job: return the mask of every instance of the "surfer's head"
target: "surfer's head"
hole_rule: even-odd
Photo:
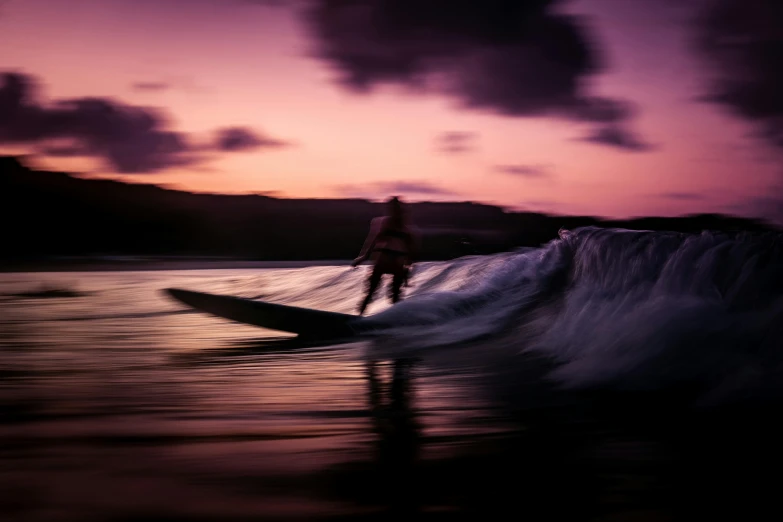
[[[389,215],[393,220],[401,222],[404,217],[404,212],[403,205],[398,196],[394,196],[388,200],[387,205]]]

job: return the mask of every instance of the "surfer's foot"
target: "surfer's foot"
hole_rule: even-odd
[[[369,299],[365,298],[360,305],[358,311],[358,315],[360,316],[364,315],[364,313],[370,301]]]

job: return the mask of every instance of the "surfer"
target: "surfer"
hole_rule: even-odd
[[[416,240],[413,228],[409,220],[402,203],[398,197],[392,197],[388,202],[388,215],[372,219],[370,231],[359,255],[353,262],[351,266],[355,267],[373,255],[374,265],[368,280],[368,288],[367,293],[359,308],[359,315],[363,315],[366,308],[371,301],[382,279],[384,274],[392,274],[391,299],[394,304],[400,300],[401,287],[407,284],[416,248]]]

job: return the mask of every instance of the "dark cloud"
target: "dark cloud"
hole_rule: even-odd
[[[315,39],[315,54],[333,66],[342,85],[355,92],[368,92],[381,84],[398,84],[420,92],[436,92],[454,97],[461,106],[512,116],[553,116],[581,122],[604,123],[627,122],[633,115],[632,105],[624,101],[592,95],[586,88],[587,80],[605,69],[603,60],[582,19],[557,13],[552,8],[557,2],[553,0],[487,0],[480,2],[465,0],[312,0],[305,18]]]
[[[39,148],[38,150],[40,154],[52,157],[85,157],[91,155],[90,151],[79,145],[47,145]]]
[[[695,47],[710,67],[710,88],[706,100],[725,106],[740,116],[757,123],[760,134],[776,146],[783,149],[783,52],[783,3],[779,0],[708,0],[697,18],[697,29],[694,41]]]
[[[783,226],[783,189],[780,189],[778,196],[767,196],[757,198],[750,203],[751,208],[761,216],[778,225]]]
[[[265,136],[245,127],[228,127],[216,131],[215,148],[221,151],[231,152],[242,151],[255,150],[263,148],[279,148],[291,146],[289,142]]]
[[[132,89],[136,91],[149,92],[157,92],[166,90],[171,87],[168,83],[162,82],[137,82],[132,84]]]
[[[0,92],[0,143],[37,143],[60,139],[69,139],[75,142],[92,156],[103,158],[116,171],[124,173],[145,173],[196,162],[197,158],[192,152],[186,135],[168,129],[168,123],[159,111],[124,104],[118,101],[106,98],[90,97],[61,100],[49,106],[41,104],[36,97],[34,81],[31,77],[15,73],[6,73]]]
[[[667,199],[687,201],[697,201],[706,199],[703,194],[688,192],[668,192],[666,193],[659,194],[659,198],[660,197]]]
[[[0,73],[0,144],[18,144],[38,147],[46,154],[55,156],[78,155],[101,158],[111,170],[121,173],[151,173],[177,166],[192,166],[206,161],[210,152],[237,150],[212,144],[205,146],[196,144],[191,136],[182,132],[171,130],[170,123],[161,111],[150,108],[130,105],[111,98],[89,97],[59,100],[47,105],[38,100],[36,84],[32,77],[18,73]],[[244,148],[248,148],[247,139],[256,138],[255,147],[271,144],[274,140],[257,136],[244,129]],[[64,140],[68,146],[60,145]]]
[[[530,178],[549,178],[551,175],[547,168],[542,166],[518,165],[499,165],[493,168],[497,172],[514,176]]]
[[[267,7],[286,7],[294,3],[293,0],[239,0],[240,2],[250,4],[262,6]]]
[[[454,195],[453,191],[432,184],[424,181],[397,181],[395,182],[384,182],[376,184],[376,188],[382,192],[393,193],[419,195]]]
[[[462,153],[472,151],[476,146],[477,134],[472,132],[458,131],[447,131],[438,135],[435,140],[437,151],[453,154]]]
[[[426,181],[391,181],[387,182],[378,182],[359,185],[342,185],[335,187],[336,192],[342,195],[352,197],[385,197],[391,195],[420,196],[450,196],[457,195],[453,191],[430,183]]]
[[[192,77],[185,75],[168,75],[164,78],[156,80],[146,81],[138,81],[130,84],[129,88],[135,92],[150,93],[156,93],[173,90],[200,94],[212,92],[212,89],[200,84]]]
[[[617,125],[610,125],[597,129],[587,136],[579,140],[582,141],[610,146],[634,152],[642,152],[655,149],[652,145],[643,141],[632,132]]]
[[[535,212],[553,215],[556,214],[572,214],[579,209],[570,204],[565,204],[561,202],[549,200],[529,200],[521,203],[512,209],[513,210],[525,212]]]

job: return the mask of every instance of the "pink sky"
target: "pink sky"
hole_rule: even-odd
[[[4,42],[0,71],[18,71],[37,77],[45,100],[91,96],[109,97],[130,104],[164,109],[174,129],[202,137],[218,127],[242,126],[294,144],[290,147],[252,150],[218,155],[205,165],[172,168],[161,172],[119,175],[94,158],[37,158],[41,166],[214,192],[272,192],[291,197],[385,196],[392,189],[412,200],[472,200],[517,208],[620,217],[732,211],[780,186],[780,168],[763,142],[751,136],[752,126],[715,106],[695,101],[704,78],[701,67],[688,49],[680,11],[669,9],[633,10],[627,0],[574,0],[567,10],[589,15],[593,30],[605,49],[610,69],[595,80],[594,94],[628,99],[639,106],[639,115],[630,125],[654,148],[637,152],[578,140],[589,128],[566,120],[501,116],[457,107],[453,100],[439,95],[412,95],[387,87],[362,96],[341,89],[327,65],[309,55],[310,39],[296,14],[289,9],[264,7],[240,0],[8,0],[0,6],[0,33]],[[437,150],[437,137],[444,132],[474,133],[469,150],[450,154]],[[541,175],[529,176],[500,172],[498,166],[522,166]],[[167,89],[141,90],[132,88],[140,82],[167,84]],[[404,190],[424,186],[432,189],[428,193]],[[7,148],[16,153],[25,147]]]

